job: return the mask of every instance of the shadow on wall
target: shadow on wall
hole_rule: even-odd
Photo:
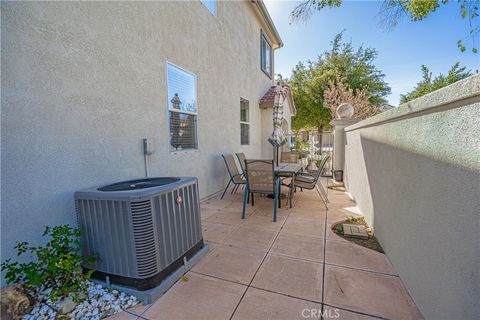
[[[480,312],[478,301],[480,294],[480,199],[480,173],[439,161],[362,137],[361,141],[375,215],[374,224],[375,233],[413,298],[425,317],[435,319],[472,319],[477,317]]]
[[[214,191],[203,198],[207,198],[223,190],[225,187],[229,179],[229,176],[223,159],[220,154],[214,154],[210,156],[209,162],[213,167],[212,178],[216,180],[213,181],[218,181],[217,177],[222,177],[215,187],[215,191]],[[201,168],[197,168],[200,169],[201,171]],[[229,153],[224,153],[227,154]]]

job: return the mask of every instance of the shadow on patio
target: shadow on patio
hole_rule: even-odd
[[[418,319],[422,317],[386,256],[375,251],[358,246],[335,235],[331,230],[331,224],[356,214],[345,209],[356,205],[342,192],[329,190],[329,209],[325,208],[315,191],[296,192],[294,206],[291,210],[284,205],[278,212],[278,223],[273,223],[272,199],[256,197],[254,207],[249,205],[245,221],[241,221],[242,191],[234,195],[229,194],[221,201],[218,195],[201,203],[204,239],[209,243],[209,252],[187,275],[189,281],[179,281],[161,298],[151,305],[139,306],[117,315],[110,319],[315,319],[320,319],[323,312],[324,319]]]

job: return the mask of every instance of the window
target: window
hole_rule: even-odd
[[[272,53],[271,46],[267,39],[265,34],[262,31],[261,36],[261,68],[270,78],[272,74]]]
[[[168,95],[169,117],[170,141],[171,151],[177,151],[187,149],[197,149],[197,123],[196,86],[196,76],[167,62],[167,79]]]
[[[201,1],[207,8],[212,14],[212,15],[216,16],[216,0],[201,0]]]
[[[240,117],[241,141],[241,145],[249,145],[250,141],[249,140],[249,129],[250,125],[249,118],[249,104],[248,100],[241,98],[240,103]]]

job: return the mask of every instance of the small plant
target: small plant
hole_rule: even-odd
[[[53,301],[64,298],[71,294],[74,300],[79,300],[81,294],[86,294],[87,290],[87,281],[90,277],[94,270],[82,273],[82,262],[89,263],[93,263],[97,258],[94,256],[81,257],[80,253],[80,242],[79,238],[81,234],[81,230],[65,225],[64,226],[46,227],[43,233],[43,237],[48,237],[51,239],[43,246],[31,246],[26,242],[17,242],[15,248],[17,251],[17,256],[29,255],[28,259],[30,262],[23,263],[19,262],[11,262],[11,258],[1,263],[1,270],[5,271],[5,278],[8,283],[14,283],[23,284],[29,293],[35,297],[42,287],[50,289],[46,297]]]
[[[299,141],[298,139],[295,143],[294,149],[298,151],[306,151],[310,148],[310,144],[309,143],[305,141]]]
[[[335,232],[340,235],[343,235],[344,233],[343,226],[344,225],[340,223],[336,225],[335,228]]]

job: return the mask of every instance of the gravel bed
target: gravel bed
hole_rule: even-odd
[[[72,311],[63,315],[63,319],[90,319],[95,320],[104,318],[134,306],[139,303],[136,297],[114,290],[107,289],[98,284],[88,281],[88,297],[75,307],[70,299],[60,302],[53,303],[42,298],[47,293],[48,289],[40,293],[40,302],[35,305],[31,312],[23,317],[24,320],[55,320],[58,310],[70,303]]]

